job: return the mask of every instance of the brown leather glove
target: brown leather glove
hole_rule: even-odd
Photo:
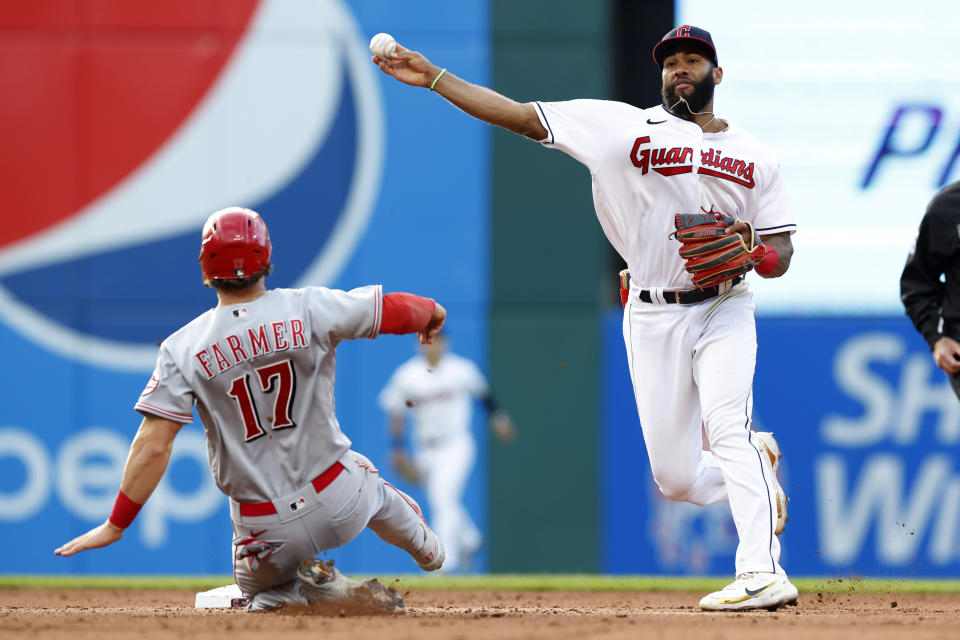
[[[694,284],[699,288],[711,287],[732,279],[747,272],[763,259],[765,250],[750,222],[741,221],[750,229],[746,242],[740,233],[727,233],[727,228],[739,221],[735,218],[716,212],[703,213],[675,215],[675,237],[682,243],[678,253],[686,260],[684,267],[691,276]]]

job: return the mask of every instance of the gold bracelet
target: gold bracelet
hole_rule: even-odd
[[[432,93],[434,90],[436,85],[442,76],[446,73],[447,69],[443,68],[437,75],[433,80],[429,88]]]

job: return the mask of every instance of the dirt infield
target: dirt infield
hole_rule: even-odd
[[[20,638],[86,640],[105,638],[214,638],[249,639],[311,638],[400,640],[548,638],[555,640],[578,638],[757,639],[769,640],[772,633],[788,633],[791,639],[868,637],[872,640],[908,637],[912,640],[957,637],[960,615],[960,594],[940,595],[837,593],[802,593],[799,606],[776,611],[739,614],[704,613],[695,607],[701,594],[616,592],[457,591],[418,590],[406,592],[407,612],[396,615],[327,617],[315,615],[252,614],[239,610],[197,610],[192,607],[194,592],[186,591],[0,589],[0,638]]]

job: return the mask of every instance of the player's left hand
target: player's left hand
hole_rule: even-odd
[[[428,323],[418,334],[420,343],[423,344],[431,344],[434,338],[441,330],[445,321],[446,316],[446,312],[443,306],[436,302],[433,315]]]
[[[124,530],[117,527],[112,524],[108,520],[97,527],[63,545],[55,550],[56,555],[67,557],[85,550],[107,546],[121,539]]]
[[[754,231],[750,224],[738,219],[725,230],[725,235],[732,235],[735,233],[739,233],[744,243],[749,246],[753,242],[757,241]]]

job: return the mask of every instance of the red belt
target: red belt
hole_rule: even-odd
[[[273,501],[266,501],[255,503],[239,503],[240,515],[246,517],[253,517],[278,514]],[[345,468],[340,462],[337,462],[310,482],[318,494],[334,481]]]

